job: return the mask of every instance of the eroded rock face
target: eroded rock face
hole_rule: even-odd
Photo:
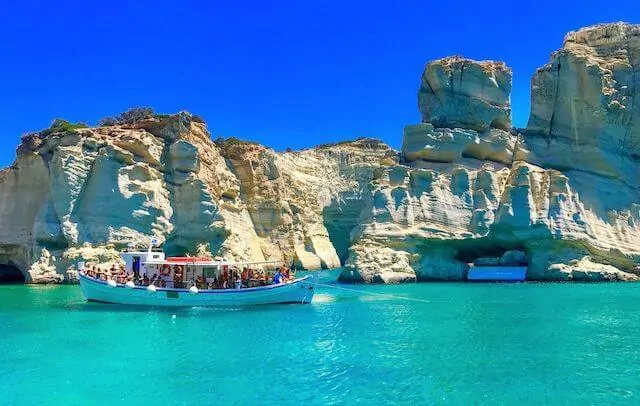
[[[506,164],[511,164],[518,139],[516,135],[504,130],[490,128],[481,133],[474,130],[459,128],[436,128],[430,123],[424,123],[405,127],[402,147],[403,157],[407,163],[415,163],[419,161],[449,163],[461,161],[465,158],[470,158]]]
[[[191,120],[187,112],[171,116],[149,119],[132,125],[82,129],[50,135],[35,142],[26,138],[14,167],[0,171],[0,193],[4,228],[0,237],[0,263],[21,268],[28,282],[39,283],[61,282],[65,275],[73,280],[77,262],[84,261],[105,268],[118,261],[117,251],[131,243],[146,244],[152,237],[161,242],[169,254],[217,254],[237,260],[281,260],[301,268],[314,269],[339,267],[341,262],[331,239],[350,235],[353,219],[342,219],[324,210],[340,208],[346,195],[358,196],[364,193],[377,168],[395,158],[395,152],[378,141],[365,139],[298,152],[278,153],[259,145],[232,140],[213,143],[204,124]],[[324,223],[331,224],[331,235]]]
[[[419,107],[422,117],[422,122],[432,123],[435,127],[464,128],[471,129],[482,132],[490,128],[496,128],[507,130],[511,128],[511,117],[510,98],[512,74],[510,69],[502,62],[486,61],[479,62],[464,58],[454,56],[431,62],[425,67],[418,96]]]
[[[617,179],[635,188],[640,186],[639,170],[640,156],[640,72],[640,26],[620,23],[585,28],[567,35],[562,49],[552,55],[551,61],[536,72],[532,81],[532,109],[525,137],[528,151],[523,151],[522,158],[546,167],[586,172]]]
[[[639,27],[621,23],[589,28],[567,35],[564,46],[533,78],[532,112],[527,129],[521,133],[511,128],[510,105],[511,71],[504,63],[450,57],[426,65],[418,98],[423,123],[405,127],[401,154],[376,140],[364,139],[283,154],[259,145],[231,139],[212,142],[205,125],[185,111],[171,116],[148,117],[133,124],[75,130],[43,137],[25,136],[14,165],[0,172],[0,264],[20,268],[28,282],[53,283],[76,278],[75,265],[81,260],[105,268],[118,261],[118,251],[130,243],[146,244],[152,237],[161,241],[169,254],[222,255],[239,261],[281,260],[309,270],[345,266],[340,278],[349,282],[384,283],[465,279],[469,262],[527,265],[529,279],[590,281],[637,280],[640,251],[640,166],[639,82]]]
[[[506,261],[529,264],[528,278],[536,280],[578,280],[582,281],[635,280],[640,252],[639,204],[638,116],[638,75],[640,56],[639,27],[626,24],[613,24],[588,28],[568,35],[563,49],[552,56],[552,61],[537,72],[533,80],[532,113],[527,130],[521,135],[509,127],[508,110],[510,71],[501,63],[467,61],[456,57],[430,63],[424,71],[419,99],[423,123],[405,127],[402,151],[403,166],[388,167],[371,185],[371,194],[354,234],[349,270],[341,275],[344,280],[374,280],[375,262],[379,256],[392,257],[394,251],[401,254],[402,269],[396,269],[399,275],[415,275],[417,280],[461,280],[466,276],[466,262],[495,259],[496,264]],[[389,273],[391,267],[377,271]]]

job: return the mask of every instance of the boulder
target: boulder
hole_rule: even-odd
[[[431,123],[437,127],[472,129],[481,133],[490,128],[497,128],[507,131],[511,129],[511,114],[510,99],[512,72],[503,62],[487,61],[475,61],[461,57],[453,56],[431,62],[427,64],[424,70],[418,95],[419,108],[423,123]]]
[[[351,246],[349,258],[343,270],[339,276],[339,280],[344,282],[357,283],[363,282],[368,283],[389,283],[412,282],[416,282],[416,274],[410,264],[412,257],[410,253],[389,248],[378,242],[370,240],[360,240],[357,245]]]
[[[422,254],[417,267],[416,274],[419,281],[461,281],[466,279],[469,268],[467,264],[453,258],[454,251],[450,250],[437,250],[427,252]]]
[[[502,266],[524,266],[528,264],[527,256],[525,252],[517,250],[509,250],[502,255],[499,260],[499,264]]]
[[[550,279],[559,280],[570,280],[578,282],[597,282],[620,281],[640,281],[640,276],[627,272],[623,272],[614,266],[592,262],[590,257],[586,256],[578,261],[569,264],[563,263],[550,265],[547,271]]]

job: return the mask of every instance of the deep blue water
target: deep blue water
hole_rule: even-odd
[[[343,288],[361,290],[365,293],[321,287],[313,304],[239,309],[146,309],[86,303],[77,286],[38,287],[0,286],[0,404],[258,404],[262,405],[393,404],[640,404],[640,284],[434,284],[393,286],[337,286]]]

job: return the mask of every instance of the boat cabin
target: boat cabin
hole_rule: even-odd
[[[150,283],[156,283],[169,288],[188,288],[192,285],[202,289],[253,287],[262,286],[269,283],[276,269],[283,264],[279,261],[252,263],[233,263],[223,258],[197,257],[188,256],[180,257],[168,257],[160,250],[154,250],[151,245],[147,251],[136,250],[131,248],[119,254],[125,264],[125,272],[133,272],[136,281],[147,277]]]
[[[128,271],[133,271],[134,274],[138,275],[146,273],[146,263],[150,261],[165,261],[165,254],[161,251],[147,250],[149,251],[126,251],[121,253],[120,255],[125,264],[125,269]]]

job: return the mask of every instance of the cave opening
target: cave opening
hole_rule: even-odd
[[[365,204],[359,193],[345,193],[338,199],[334,199],[331,204],[323,209],[323,214],[324,224],[327,230],[330,241],[334,247],[339,258],[341,264],[344,265],[348,257],[351,244],[351,232],[359,223],[360,214]]]
[[[25,277],[21,271],[17,267],[10,265],[2,264],[4,265],[0,265],[0,284],[24,284],[26,281]]]
[[[520,251],[527,255],[527,250],[524,245],[516,243],[491,240],[476,240],[472,241],[462,241],[457,244],[454,258],[458,261],[465,263],[473,263],[482,258],[499,258],[509,251]],[[519,261],[519,265],[526,265],[527,260],[523,258],[523,259]]]

